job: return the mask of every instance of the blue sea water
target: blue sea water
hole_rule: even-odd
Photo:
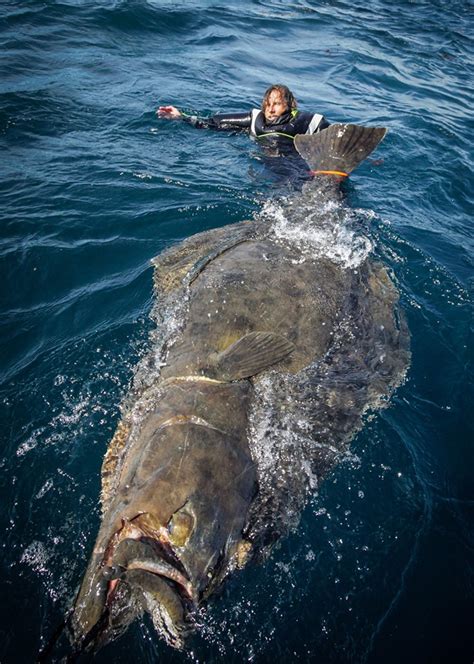
[[[136,364],[147,350],[153,294],[150,259],[167,247],[197,232],[253,217],[281,186],[265,168],[258,146],[245,135],[198,130],[179,122],[159,121],[153,113],[159,104],[173,103],[192,112],[235,111],[257,106],[268,83],[284,82],[294,90],[302,109],[324,113],[330,121],[386,126],[390,133],[375,154],[353,174],[346,195],[377,255],[393,272],[411,330],[412,364],[406,380],[387,409],[370,418],[353,443],[354,457],[336,467],[309,504],[296,531],[278,546],[264,565],[252,566],[233,579],[203,615],[203,625],[185,653],[173,652],[158,639],[146,618],[96,657],[98,662],[418,662],[472,662],[474,657],[474,457],[472,369],[473,201],[473,4],[465,0],[230,1],[104,0],[3,0],[0,7],[1,71],[0,85],[1,297],[1,547],[0,662],[33,662],[69,607],[86,564],[99,522],[100,465]]]

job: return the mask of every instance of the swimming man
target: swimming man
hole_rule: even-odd
[[[197,127],[206,127],[224,130],[244,130],[249,131],[250,135],[258,139],[267,138],[275,138],[280,143],[293,142],[294,137],[298,134],[312,134],[327,128],[329,124],[323,115],[299,111],[295,97],[286,85],[271,85],[265,93],[262,102],[261,109],[253,109],[246,113],[222,114],[216,114],[208,118],[201,118],[185,114],[173,106],[160,106],[156,112],[159,117],[171,119],[182,119]]]

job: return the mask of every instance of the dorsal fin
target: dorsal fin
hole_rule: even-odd
[[[322,131],[312,135],[296,135],[295,140],[295,146],[299,153],[310,166],[314,170],[340,171],[347,174],[354,170],[376,147],[385,136],[387,129],[380,127],[366,127],[350,124],[335,124]]]
[[[155,269],[154,278],[156,294],[166,295],[182,287],[184,283],[188,286],[211,261],[228,249],[252,238],[255,231],[255,223],[245,222],[218,228],[191,236],[179,244],[172,246],[160,254],[151,261]]]

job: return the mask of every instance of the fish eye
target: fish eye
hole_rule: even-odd
[[[194,527],[194,517],[182,508],[173,514],[167,525],[170,541],[177,546],[184,546],[189,539]]]

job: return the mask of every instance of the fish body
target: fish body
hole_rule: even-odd
[[[298,199],[289,202],[284,212],[290,221],[290,232],[285,236],[263,218],[198,234],[154,259],[157,333],[151,353],[142,363],[102,467],[102,524],[75,604],[71,624],[78,650],[97,648],[119,635],[137,615],[148,610],[160,635],[172,646],[181,647],[194,625],[196,611],[234,570],[267,548],[293,525],[310,491],[344,455],[368,408],[379,408],[403,378],[409,362],[409,337],[396,289],[385,267],[367,257],[351,267],[314,251],[301,238],[309,231],[335,230],[339,223],[331,208],[336,188],[311,182]]]

